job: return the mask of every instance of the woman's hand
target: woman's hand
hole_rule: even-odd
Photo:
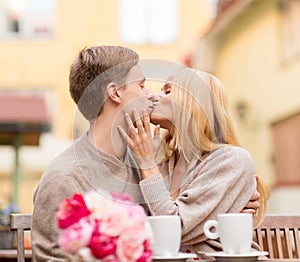
[[[151,135],[150,120],[149,113],[148,115],[144,109],[141,117],[140,115],[139,115],[135,109],[133,111],[133,116],[136,127],[134,125],[128,113],[125,114],[125,118],[128,124],[129,128],[128,135],[122,127],[118,126],[119,131],[128,144],[138,165],[141,170],[143,179],[151,175],[155,174],[160,173],[155,160],[155,156],[158,144],[160,140],[160,125],[155,126],[154,132],[154,136]]]
[[[260,194],[257,187],[258,179],[259,179],[257,175],[255,175],[256,187],[256,189],[254,193],[246,205],[241,212],[242,213],[249,213],[255,215],[260,207]]]
[[[260,194],[257,189],[256,190],[249,201],[248,202],[241,212],[242,213],[249,213],[255,215],[260,206],[260,201],[259,203],[260,195]]]

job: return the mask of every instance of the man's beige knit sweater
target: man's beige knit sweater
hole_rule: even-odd
[[[32,226],[32,242],[34,261],[38,262],[65,261],[68,255],[64,253],[58,248],[57,241],[59,232],[55,215],[60,203],[66,198],[70,197],[75,193],[85,193],[93,189],[102,194],[106,192],[125,192],[131,195],[137,203],[144,203],[138,184],[139,180],[139,173],[137,169],[132,168],[131,163],[134,163],[127,153],[127,158],[122,161],[110,155],[97,151],[94,145],[92,145],[85,134],[74,142],[72,146],[70,147],[60,155],[48,166],[43,175],[34,194],[34,206]]]

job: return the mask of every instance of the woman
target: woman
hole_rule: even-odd
[[[127,114],[126,118],[130,126],[128,136],[121,131],[128,141],[130,147],[141,170],[141,178],[140,185],[143,195],[152,215],[180,215],[182,223],[182,236],[183,252],[187,248],[191,249],[200,257],[205,257],[205,252],[222,250],[219,242],[215,240],[208,240],[203,233],[203,225],[207,219],[215,219],[218,213],[235,213],[240,212],[254,193],[256,186],[253,163],[251,156],[246,150],[241,147],[233,128],[233,124],[228,109],[224,87],[217,78],[208,73],[186,68],[174,75],[172,82],[163,87],[164,94],[151,115],[151,122],[157,125],[154,131],[154,140],[158,139],[160,126],[168,130],[164,138],[165,143],[161,143],[157,154],[153,143],[150,130],[149,118],[146,114],[141,120],[135,111],[134,114],[136,129]],[[268,191],[258,178],[260,192],[262,201],[261,208],[254,220],[256,224],[260,222],[265,211],[265,202],[268,197]]]

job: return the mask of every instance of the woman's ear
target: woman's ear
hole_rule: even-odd
[[[108,98],[110,98],[113,102],[118,103],[122,102],[121,101],[118,90],[118,86],[117,84],[112,82],[107,85],[106,90]]]

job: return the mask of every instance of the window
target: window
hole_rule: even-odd
[[[272,129],[274,144],[273,143],[274,153],[274,165],[276,177],[276,186],[285,186],[300,185],[300,163],[299,159],[300,151],[300,113],[297,113],[284,119],[272,124]]]
[[[54,35],[55,15],[55,10],[56,4],[55,0],[0,0],[0,39],[45,39],[50,38]]]
[[[299,31],[300,23],[300,0],[290,0],[288,1],[283,1],[280,6],[281,8],[283,22],[282,20],[283,48],[283,60],[287,61],[293,59],[296,55],[300,55],[300,29]]]
[[[120,28],[120,34],[123,41],[130,44],[144,44],[148,43],[157,44],[169,44],[176,41],[178,33],[178,0],[119,0]]]

